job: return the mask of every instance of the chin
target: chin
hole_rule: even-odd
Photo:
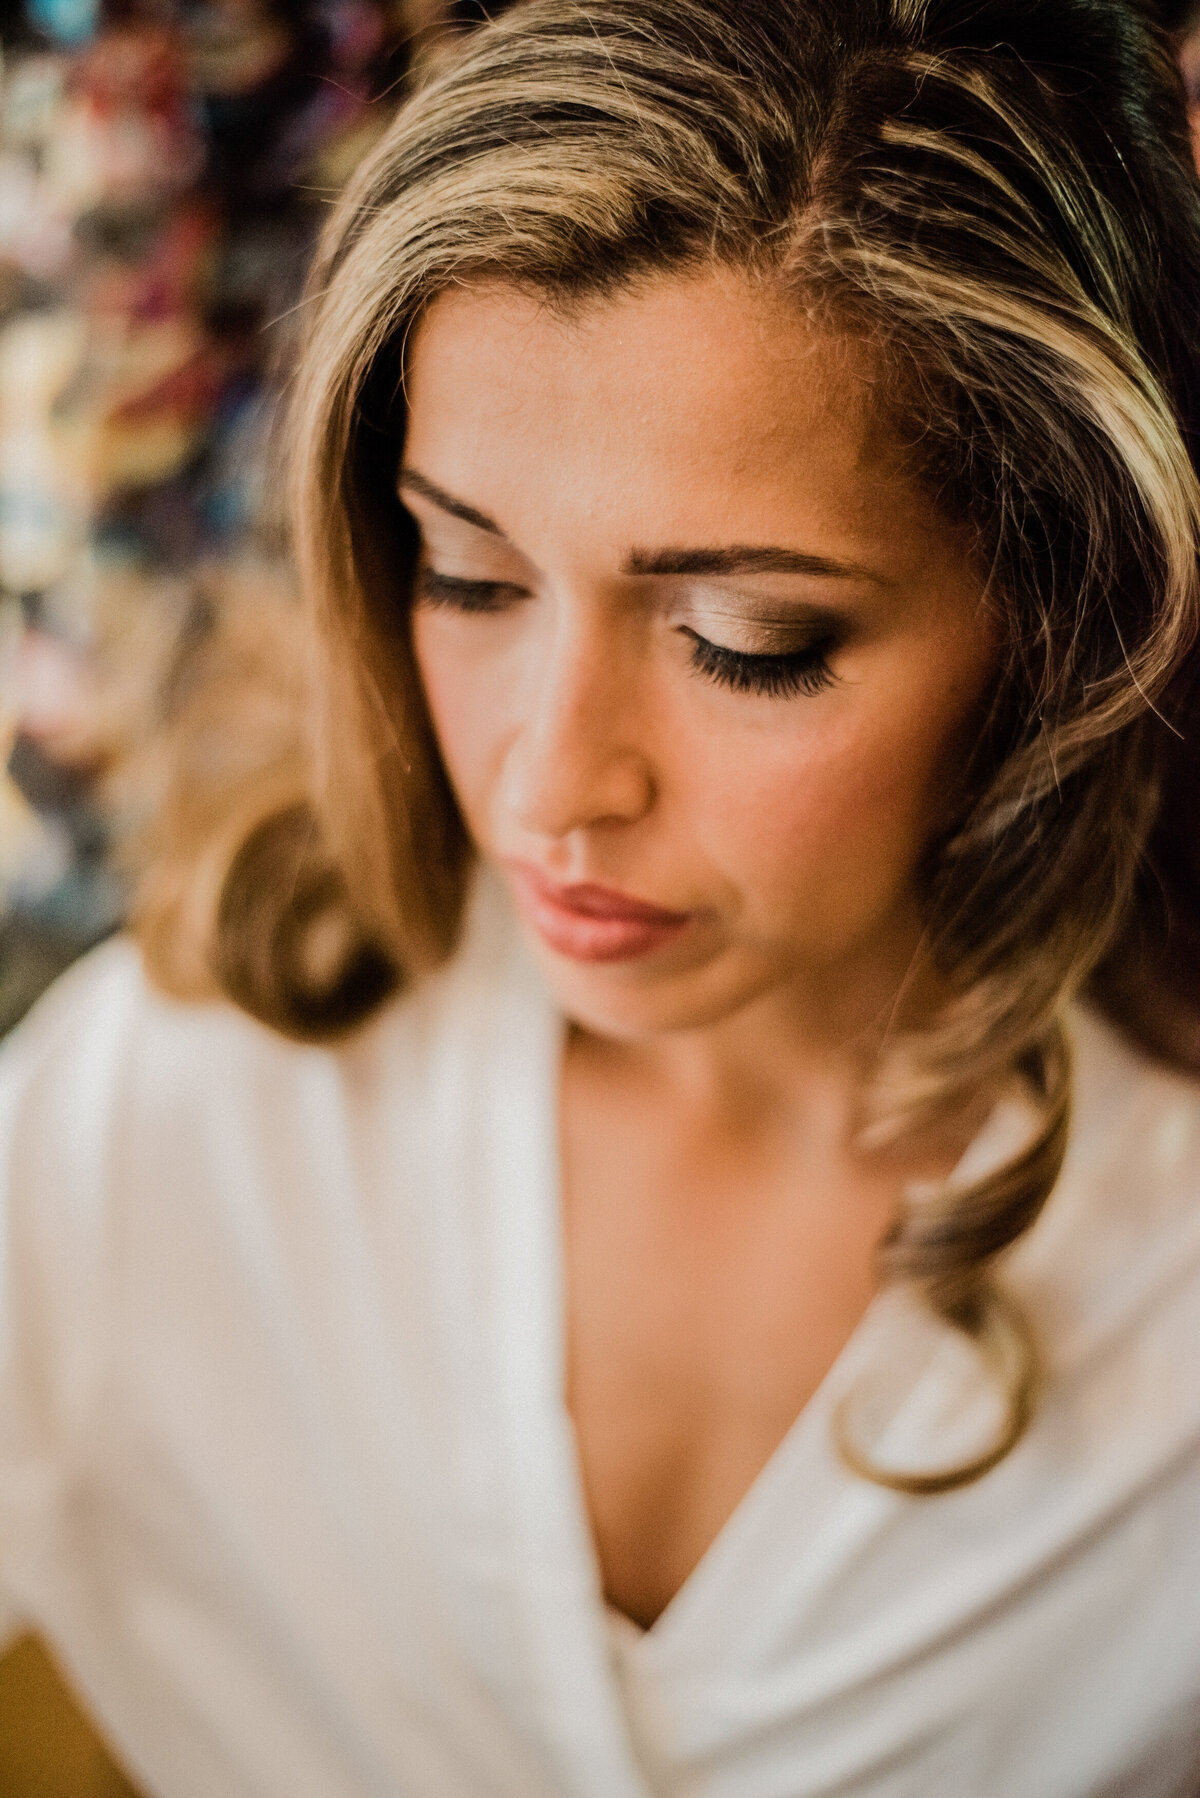
[[[720,960],[700,969],[657,974],[627,966],[588,966],[570,963],[539,946],[537,955],[552,994],[567,1019],[589,1033],[617,1041],[636,1042],[667,1034],[708,1028],[717,1025],[760,997],[770,981],[739,979],[732,968],[720,966]]]

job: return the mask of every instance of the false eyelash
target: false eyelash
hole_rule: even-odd
[[[682,632],[692,643],[691,665],[707,678],[734,691],[772,697],[815,696],[835,683],[827,658],[833,642],[828,638],[794,651],[778,654],[756,654],[740,652],[713,643],[685,627]],[[447,607],[467,614],[486,615],[504,610],[521,590],[506,583],[448,575],[426,568],[417,573],[413,596],[424,605]]]
[[[693,642],[692,665],[708,678],[737,692],[758,694],[770,697],[787,697],[802,693],[814,697],[833,684],[835,679],[827,658],[833,643],[828,639],[782,654],[753,654],[735,651],[712,643],[690,630],[683,632]]]
[[[448,575],[427,568],[419,571],[414,582],[414,599],[429,606],[443,606],[466,613],[483,614],[502,611],[519,590],[510,584]]]

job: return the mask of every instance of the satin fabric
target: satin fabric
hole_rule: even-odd
[[[63,979],[0,1054],[0,1588],[6,1621],[42,1631],[145,1791],[163,1798],[1130,1798],[1195,1798],[1200,1752],[1200,1104],[1194,1087],[1149,1068],[1093,1016],[1073,1016],[1078,1096],[1067,1169],[1044,1215],[1012,1258],[1006,1275],[1037,1321],[1049,1377],[1035,1426],[1006,1462],[975,1486],[937,1499],[909,1499],[850,1476],[832,1448],[831,1413],[844,1394],[864,1395],[878,1452],[919,1466],[985,1435],[995,1398],[969,1352],[896,1297],[882,1296],[685,1586],[647,1633],[604,1606],[564,1396],[556,1109],[561,1026],[502,900],[483,885],[456,961],[339,1048],[298,1048],[224,1006],[181,1006],[152,991],[127,940],[101,948]],[[1021,1120],[997,1113],[970,1153],[976,1167],[1004,1152]]]

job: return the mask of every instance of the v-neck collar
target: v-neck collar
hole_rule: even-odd
[[[651,1627],[646,1631],[607,1604],[566,1392],[566,1286],[558,1112],[565,1029],[524,942],[519,943],[521,1012],[509,1025],[536,1052],[515,1057],[504,1086],[505,1161],[516,1177],[504,1185],[518,1205],[501,1219],[506,1273],[501,1320],[517,1521],[530,1562],[542,1576],[527,1583],[528,1625],[545,1696],[544,1726],[561,1747],[563,1790],[574,1798],[650,1798],[649,1772],[640,1765],[616,1663],[620,1659],[674,1659],[716,1641],[732,1648],[751,1600],[745,1576],[753,1566],[752,1546],[782,1501],[799,1518],[797,1549],[818,1580],[829,1549],[845,1552],[850,1541],[874,1530],[904,1497],[856,1477],[841,1463],[833,1443],[833,1417],[838,1401],[881,1351],[896,1294],[877,1293],[820,1383],[691,1572]],[[998,1107],[968,1148],[954,1172],[968,1178],[1009,1151],[1014,1129],[1013,1113]],[[936,1355],[893,1413],[881,1447],[903,1434],[942,1372]],[[513,1079],[518,1063],[528,1069],[528,1079]]]
[[[885,1287],[876,1293],[816,1387],[685,1580],[647,1630],[603,1600],[610,1642],[622,1653],[673,1653],[686,1648],[686,1638],[711,1620],[719,1637],[737,1629],[730,1611],[746,1588],[738,1563],[748,1564],[775,1507],[785,1501],[803,1521],[803,1550],[821,1570],[820,1530],[827,1521],[844,1544],[848,1532],[874,1529],[904,1498],[887,1488],[864,1480],[847,1469],[835,1447],[835,1415],[840,1402],[887,1352],[886,1338],[915,1308],[905,1294]],[[982,1125],[948,1178],[965,1183],[1008,1157],[1028,1133],[1028,1112],[1016,1102],[1000,1101]],[[902,1446],[929,1393],[942,1379],[947,1361],[962,1360],[962,1347],[955,1338],[943,1340],[895,1406],[875,1446],[886,1463],[892,1446]],[[564,1360],[565,1282],[560,1244],[558,1308],[559,1360]],[[598,1588],[602,1583],[590,1526],[587,1537]]]
[[[517,966],[502,1026],[510,1053],[495,1087],[490,1130],[502,1173],[496,1249],[500,1277],[495,1337],[510,1475],[510,1524],[522,1546],[520,1594],[525,1640],[537,1689],[533,1697],[534,1723],[555,1762],[555,1791],[565,1798],[652,1798],[638,1762],[612,1660],[593,1544],[564,1393],[562,1242],[557,1112],[565,1028],[520,937],[512,943]]]

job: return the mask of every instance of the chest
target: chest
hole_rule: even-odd
[[[564,1237],[567,1388],[587,1508],[606,1596],[614,1606],[645,1628],[655,1621],[703,1558],[822,1383],[864,1314],[875,1291],[875,1249],[895,1206],[892,1188],[796,1168],[783,1161],[679,1151],[679,1146],[632,1131],[614,1134],[568,1120],[564,1124]]]
[[[870,1289],[870,1208],[819,1180],[747,1183],[741,1214],[729,1205],[725,1169],[694,1165],[672,1186],[666,1167],[611,1131],[565,1162],[568,1191],[560,1208],[542,1097],[518,1104],[509,1066],[494,1115],[464,1110],[431,1134],[432,1103],[380,1109],[387,1127],[352,1207],[333,1207],[328,1115],[308,1101],[291,1123],[272,1191],[224,1190],[229,1163],[164,1133],[134,1159],[145,1175],[122,1185],[122,1277],[82,1522],[43,1504],[28,1519],[28,1564],[73,1582],[72,1659],[117,1738],[140,1746],[149,1785],[182,1793],[411,1792],[415,1798],[609,1798],[682,1788],[716,1798],[898,1795],[1076,1798],[1116,1786],[1161,1798],[1188,1791],[1185,1763],[1143,1766],[1141,1754],[1191,1754],[1198,1672],[1195,1402],[1178,1372],[1193,1351],[1196,1311],[1177,1284],[1154,1306],[1137,1355],[1102,1356],[1077,1393],[1064,1384],[1019,1456],[974,1489],[927,1506],[847,1478],[828,1454],[828,1405],[807,1400]],[[572,1415],[588,1487],[586,1507],[611,1598],[646,1622],[686,1583],[689,1601],[633,1650],[619,1711],[603,1646],[559,1398],[559,1316],[566,1320]],[[644,1784],[628,1769],[627,1720],[646,1765],[666,1771]],[[213,1776],[213,1742],[226,1743],[244,1778]],[[806,1417],[760,1480],[761,1464],[801,1408]],[[146,1717],[120,1724],[128,1692],[144,1694]],[[913,1417],[918,1453],[943,1424]],[[566,1302],[559,1286],[559,1214],[565,1222]],[[2,1535],[9,1558],[20,1538],[9,1506]],[[893,1351],[874,1328],[869,1365]]]

